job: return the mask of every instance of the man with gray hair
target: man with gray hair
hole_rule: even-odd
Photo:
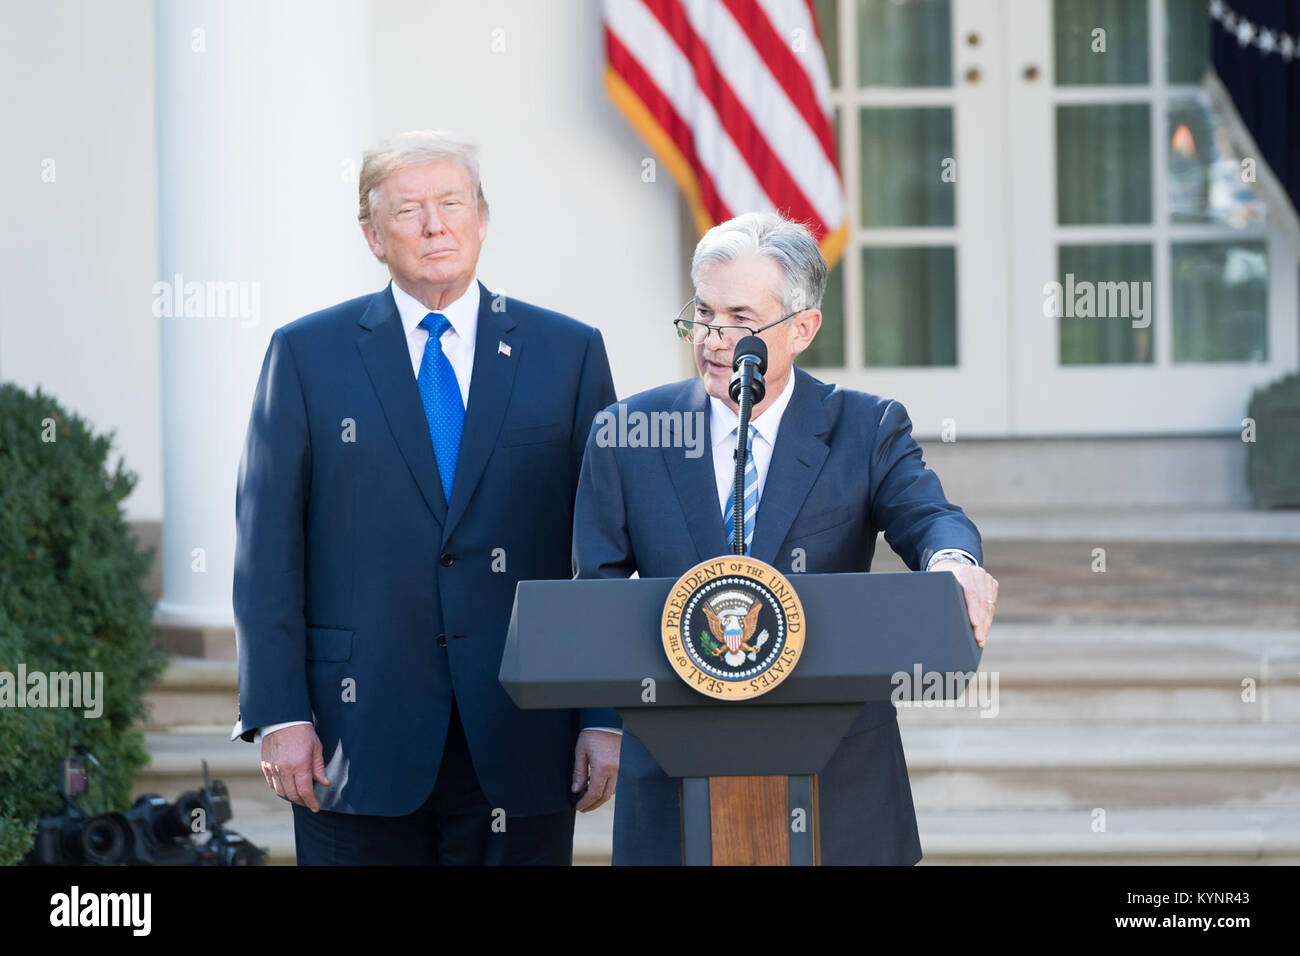
[[[981,566],[980,534],[960,508],[946,501],[937,476],[925,466],[906,411],[899,402],[822,383],[793,365],[817,334],[828,267],[808,229],[770,213],[750,213],[715,226],[698,242],[690,270],[696,294],[674,321],[676,334],[691,348],[699,376],[627,398],[627,414],[667,411],[707,416],[711,453],[693,457],[676,448],[615,447],[606,442],[588,441],[578,489],[573,548],[578,577],[677,578],[696,564],[732,552],[733,455],[739,431],[738,408],[729,393],[733,349],[744,336],[758,335],[768,353],[765,397],[754,406],[747,436],[751,466],[745,473],[744,552],[787,573],[869,572],[878,531],[913,570],[950,570],[961,583],[976,641],[984,646],[999,585]],[[822,862],[829,864],[913,864],[922,856],[895,708],[890,700],[867,703],[819,776]],[[633,733],[623,734],[613,848],[615,864],[681,864],[680,782],[667,776]]]
[[[575,812],[598,808],[614,791],[619,740],[613,711],[519,711],[496,680],[516,584],[520,579],[568,578],[573,503],[582,452],[595,412],[616,397],[600,333],[566,316],[488,291],[476,278],[489,216],[474,146],[442,132],[405,133],[364,157],[357,215],[370,250],[390,271],[386,288],[293,321],[273,334],[256,391],[238,483],[234,604],[239,657],[239,716],[231,738],[260,739],[267,786],[292,803],[299,864],[570,864]]]

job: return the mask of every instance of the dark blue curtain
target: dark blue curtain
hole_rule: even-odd
[[[1258,146],[1264,160],[1287,193],[1293,209],[1300,210],[1300,3],[1295,0],[1227,0],[1216,6],[1218,14],[1212,28],[1213,67],[1232,100],[1241,119]],[[1265,29],[1272,34],[1272,51],[1266,52],[1260,47]],[[1249,23],[1248,42],[1241,43],[1241,21]],[[1282,55],[1282,48],[1288,37],[1294,51],[1288,59]]]

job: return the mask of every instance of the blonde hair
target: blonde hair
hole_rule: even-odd
[[[450,159],[460,162],[469,176],[472,190],[476,195],[479,215],[486,220],[488,216],[488,205],[482,189],[479,173],[478,151],[476,146],[452,133],[440,130],[417,130],[400,134],[383,143],[379,148],[365,151],[359,181],[359,205],[358,222],[369,225],[379,189],[388,176],[399,169],[428,162]]]

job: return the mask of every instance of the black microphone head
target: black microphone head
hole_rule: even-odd
[[[760,374],[765,373],[767,368],[767,347],[765,342],[756,335],[748,335],[740,340],[735,347],[733,353],[733,371],[739,370],[743,359],[748,356],[757,357],[757,369]]]

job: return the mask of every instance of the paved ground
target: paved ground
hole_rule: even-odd
[[[1000,583],[999,622],[1114,625],[1189,624],[1240,627],[1300,627],[1300,542],[1139,542],[1098,538],[1090,540],[1068,541],[985,540],[985,565]],[[905,570],[895,555],[885,546],[882,537],[873,571]],[[1105,572],[1093,571],[1093,549],[1105,550]]]

